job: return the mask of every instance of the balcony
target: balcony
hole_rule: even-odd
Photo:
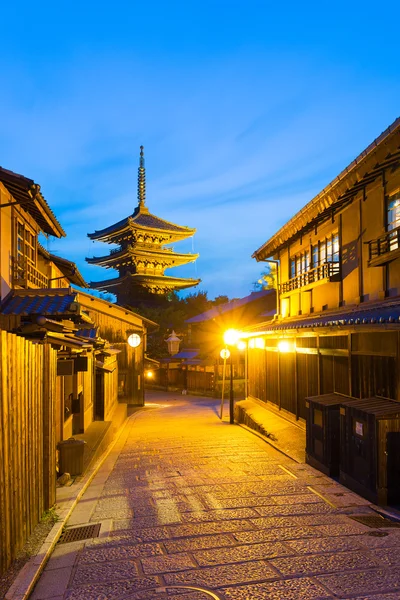
[[[17,259],[13,256],[11,261],[12,271],[12,284],[15,286],[19,286],[26,289],[33,288],[49,288],[49,281],[47,277],[28,261],[26,257]]]
[[[380,266],[388,263],[400,257],[400,226],[387,232],[378,238],[367,242],[369,249],[369,255],[368,266],[374,267],[375,266]]]
[[[280,294],[285,294],[295,290],[303,288],[324,280],[327,281],[338,281],[340,278],[340,262],[326,262],[303,273],[281,284],[280,289]]]

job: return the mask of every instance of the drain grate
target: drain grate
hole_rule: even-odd
[[[389,533],[388,532],[380,531],[372,531],[370,532],[366,532],[365,536],[366,535],[374,537],[385,537],[389,535]]]
[[[400,528],[400,522],[391,520],[387,518],[380,516],[371,515],[369,516],[350,516],[350,518],[360,523],[372,528],[388,528],[392,527],[396,528]]]
[[[58,542],[60,544],[65,543],[69,543],[97,537],[99,536],[101,526],[101,522],[96,524],[90,525],[72,528],[66,530],[61,536]]]

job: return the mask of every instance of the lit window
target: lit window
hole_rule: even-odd
[[[339,262],[339,236],[337,232],[333,237],[333,253],[332,258],[333,262]]]
[[[319,243],[319,262],[320,264],[324,264],[326,260],[326,242],[324,241]]]
[[[387,216],[387,230],[391,231],[400,227],[400,194],[396,194],[395,196],[390,199],[388,203]],[[397,233],[394,233],[390,238],[389,242],[390,246],[390,250],[396,250],[399,246]]]
[[[317,267],[319,263],[319,258],[318,245],[316,245],[312,247],[312,264],[313,268]]]
[[[308,250],[305,254],[305,269],[307,272],[310,268],[310,253]]]
[[[326,258],[327,262],[332,262],[332,238],[328,238],[326,244]]]
[[[290,261],[290,278],[294,278],[296,275],[296,265],[295,260],[293,257]]]

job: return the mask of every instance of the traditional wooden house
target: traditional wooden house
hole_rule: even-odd
[[[0,168],[0,222],[1,242],[0,246],[1,288],[0,325],[2,329],[14,332],[38,343],[48,343],[58,351],[57,404],[57,442],[85,431],[94,420],[111,421],[118,403],[144,405],[143,372],[147,327],[155,324],[126,309],[72,288],[71,284],[88,287],[74,263],[46,251],[38,240],[38,233],[60,237],[66,234],[40,192],[40,187],[30,179]],[[135,349],[128,344],[129,335],[137,333],[141,342]]]
[[[88,234],[89,239],[118,245],[109,255],[85,259],[88,263],[118,270],[118,277],[89,284],[92,288],[113,293],[117,296],[119,305],[136,306],[144,302],[149,303],[156,301],[159,296],[175,290],[180,290],[197,285],[201,280],[172,277],[164,273],[166,269],[196,261],[198,254],[184,254],[174,252],[172,248],[165,245],[193,236],[196,230],[168,222],[150,213],[146,205],[145,171],[143,149],[141,145],[138,181],[138,205],[132,215],[104,229]]]
[[[398,119],[369,146],[325,188],[258,249],[253,256],[257,261],[276,260],[279,265],[279,298],[277,314],[273,322],[258,324],[246,332],[249,337],[249,394],[264,402],[271,403],[301,418],[305,416],[305,397],[334,392],[361,398],[376,396],[400,401],[400,119]]]

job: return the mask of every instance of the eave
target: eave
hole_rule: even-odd
[[[159,218],[147,212],[149,218],[153,218],[159,222],[167,225],[171,225],[171,230],[167,227],[155,227],[150,225],[140,224],[134,219],[139,217],[141,213],[135,214],[128,217],[105,229],[95,231],[95,233],[87,234],[90,239],[100,241],[111,243],[115,243],[115,240],[119,239],[125,235],[138,231],[156,235],[164,235],[172,242],[192,236],[196,232],[196,228],[181,227]]]
[[[293,217],[272,237],[253,253],[252,257],[259,261],[274,255],[287,244],[329,218],[334,218],[335,211],[347,204],[352,202],[356,195],[381,175],[384,168],[396,168],[400,163],[400,118],[398,118],[371,144],[325,188]]]
[[[107,268],[116,268],[120,263],[136,265],[137,259],[151,260],[168,265],[177,266],[195,261],[200,254],[180,253],[175,253],[168,249],[162,249],[154,250],[142,248],[138,249],[134,247],[129,248],[114,252],[104,256],[88,258],[85,259],[88,263],[106,267]]]
[[[59,238],[67,236],[65,232],[47,203],[40,191],[40,186],[30,179],[0,167],[0,180],[11,195],[14,201],[8,203],[7,206],[21,206],[27,213],[31,215],[40,228],[43,233],[47,235],[52,235]]]
[[[201,281],[201,279],[178,278],[160,275],[161,276],[151,275],[128,274],[122,277],[90,283],[90,287],[94,289],[109,291],[113,289],[118,289],[121,285],[130,281],[132,283],[142,288],[149,285],[175,289],[177,286],[181,289],[198,285]]]

